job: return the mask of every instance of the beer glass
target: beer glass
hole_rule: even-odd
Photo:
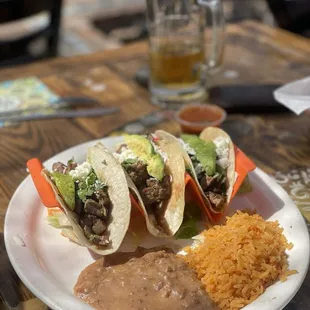
[[[207,94],[207,87],[209,72],[219,67],[222,59],[224,28],[224,19],[221,0],[147,0],[147,18],[149,34],[149,57],[150,79],[149,87],[151,95],[151,101],[155,104],[166,106],[177,105],[188,102],[196,102],[204,100]],[[210,26],[209,36],[205,30]]]

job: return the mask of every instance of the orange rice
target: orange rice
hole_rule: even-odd
[[[287,276],[296,273],[296,271],[289,271],[287,258],[286,249],[291,249],[293,245],[289,243],[283,234],[283,228],[280,227],[278,221],[272,222],[266,221],[260,216],[256,214],[252,215],[238,211],[234,216],[228,217],[225,225],[220,226],[216,226],[202,233],[204,240],[202,244],[195,248],[186,248],[187,255],[183,257],[188,264],[196,271],[207,292],[214,302],[223,310],[229,309],[234,310],[242,308],[256,299],[264,292],[267,287],[279,280],[285,281]]]

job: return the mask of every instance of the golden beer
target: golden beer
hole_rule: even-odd
[[[161,84],[161,87],[174,88],[186,88],[200,83],[201,75],[201,66],[204,62],[204,51],[202,47],[197,44],[195,45],[178,42],[167,43],[158,44],[150,53],[150,71],[153,84],[157,85]]]

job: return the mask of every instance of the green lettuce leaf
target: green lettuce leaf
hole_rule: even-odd
[[[189,239],[198,234],[199,234],[199,232],[197,226],[197,220],[196,220],[192,218],[192,219],[183,220],[183,222],[181,226],[175,235],[175,238],[178,239]]]
[[[71,225],[65,214],[62,212],[56,212],[52,215],[49,215],[47,218],[48,224],[53,227],[56,228],[61,228],[70,227]]]
[[[197,226],[197,222],[201,219],[201,212],[200,208],[196,205],[191,203],[187,203],[189,204],[186,204],[185,209],[184,218],[181,226],[175,235],[176,240],[177,239],[189,239],[198,234],[199,234],[199,230]]]

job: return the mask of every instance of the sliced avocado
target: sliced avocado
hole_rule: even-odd
[[[163,179],[164,175],[164,162],[162,158],[159,154],[158,154],[151,156],[147,161],[147,170],[150,176],[151,176],[159,180],[160,181]]]
[[[67,174],[62,174],[58,172],[53,172],[52,176],[57,187],[59,191],[67,206],[72,210],[74,210],[75,206],[75,186],[74,181],[71,175]]]
[[[146,161],[149,157],[155,153],[152,145],[150,141],[146,138],[142,136],[136,135],[129,135],[124,137],[125,142],[130,150],[138,157]]]
[[[161,181],[164,176],[164,162],[162,158],[159,154],[155,152],[154,148],[150,141],[146,138],[142,136],[135,135],[124,136],[125,142],[130,150],[139,158],[145,161],[149,175]]]
[[[213,176],[216,172],[216,148],[215,144],[211,141],[205,141],[201,139],[197,136],[191,135],[181,135],[181,137],[185,143],[186,143],[191,147],[193,148],[196,154],[197,155],[195,155],[197,159],[201,164],[203,168],[209,176]]]

